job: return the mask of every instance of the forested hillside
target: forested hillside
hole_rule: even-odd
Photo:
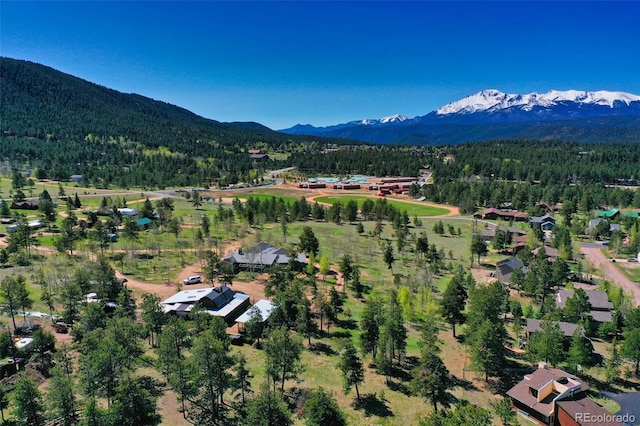
[[[246,154],[247,148],[266,147],[281,149],[306,142],[308,138],[280,134],[256,123],[222,123],[200,117],[182,108],[134,94],[124,94],[83,80],[39,64],[6,58],[0,58],[0,126],[4,132],[0,152],[0,156],[14,168],[36,167],[43,177],[66,179],[73,174],[82,174],[87,182],[95,186],[130,186],[159,187],[167,185],[207,185],[223,176],[230,183],[251,179],[249,170],[275,166],[268,161],[256,166]]]

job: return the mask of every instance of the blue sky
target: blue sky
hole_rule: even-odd
[[[573,89],[624,91],[640,95],[640,2],[529,2],[525,1],[493,2],[364,2],[325,1],[321,2],[224,2],[210,1],[188,2],[100,2],[0,1],[0,55],[37,62],[120,91],[136,93],[182,106],[200,115],[220,121],[257,121],[276,130],[298,124],[330,125],[365,118],[378,118],[398,113],[411,117],[425,114],[445,104],[481,90],[494,88],[511,94]]]

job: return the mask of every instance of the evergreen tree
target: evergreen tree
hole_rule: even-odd
[[[364,354],[372,354],[374,359],[376,358],[380,334],[380,326],[383,320],[383,315],[382,302],[378,299],[368,299],[365,305],[360,324],[361,333],[360,336],[360,346]]]
[[[463,313],[468,295],[464,283],[464,272],[461,268],[449,282],[443,294],[441,302],[442,316],[452,327],[453,336],[456,336],[455,324],[462,324],[464,320],[464,315]]]
[[[340,361],[338,366],[342,372],[345,394],[350,390],[352,386],[355,386],[357,398],[360,401],[360,396],[358,384],[364,382],[364,370],[362,362],[358,355],[355,347],[350,343],[348,343],[343,350]]]
[[[391,245],[387,244],[384,249],[383,258],[385,263],[388,267],[388,269],[392,270],[393,263],[395,262],[395,258],[393,253],[393,249]]]
[[[12,275],[4,278],[0,283],[0,298],[5,302],[5,307],[9,312],[12,320],[14,331],[16,327],[15,316],[19,309],[29,305],[29,295],[26,286],[26,280],[24,276],[20,275]]]
[[[119,384],[116,390],[114,398],[114,402],[109,412],[110,419],[115,425],[122,426],[155,426],[161,423],[161,417],[157,412],[156,402],[157,398],[147,389],[143,385],[144,382],[139,377],[126,376]]]
[[[305,225],[299,238],[298,248],[302,252],[308,254],[312,252],[317,256],[319,248],[319,243],[311,227]]]
[[[624,340],[621,348],[621,352],[622,356],[632,362],[635,366],[635,375],[638,376],[640,367],[640,328],[636,328],[624,332]]]
[[[517,414],[512,407],[510,398],[504,397],[498,402],[493,405],[495,413],[502,422],[502,426],[513,426],[518,425]]]
[[[543,361],[556,366],[564,359],[563,346],[563,335],[557,322],[546,319],[540,323],[540,331],[531,335],[529,349],[529,357],[532,362]]]
[[[307,336],[309,347],[311,344],[311,336],[316,330],[317,326],[314,320],[312,315],[311,308],[309,300],[304,296],[298,304],[298,315],[296,321],[296,330],[302,335]]]
[[[311,391],[306,399],[304,409],[305,425],[310,426],[347,426],[346,419],[333,395],[321,387]]]
[[[617,381],[620,376],[620,366],[622,362],[621,356],[618,347],[618,343],[616,338],[614,338],[605,360],[605,377],[608,382],[613,382]]]
[[[447,406],[450,396],[447,391],[453,387],[453,380],[448,370],[439,356],[435,351],[426,351],[421,357],[420,364],[413,372],[412,376],[411,387],[414,393],[430,401],[432,404],[434,412],[438,412],[437,405],[439,404]]]
[[[270,390],[268,386],[264,386],[259,394],[249,402],[247,411],[246,424],[258,426],[289,426],[293,424],[292,418],[287,406],[280,394]]]
[[[189,345],[188,335],[188,331],[184,322],[181,318],[172,318],[162,332],[159,338],[158,359],[161,371],[173,389],[180,404],[180,411],[185,419],[187,418],[187,402],[196,391],[189,380],[193,373],[191,369],[192,364],[187,363],[185,353]]]
[[[46,396],[46,402],[53,417],[61,420],[63,426],[74,426],[77,422],[77,403],[75,393],[75,388],[73,376],[72,361],[70,356],[68,347],[63,346],[56,356],[57,362],[55,366],[51,369],[51,377]]]
[[[503,324],[502,326],[489,320],[484,320],[471,337],[471,359],[473,364],[481,371],[485,374],[485,381],[488,381],[488,377],[499,375],[505,364],[506,353],[504,346],[504,341],[506,337],[506,331]]]
[[[189,361],[192,365],[192,371],[196,372],[193,378],[193,385],[197,389],[190,399],[190,414],[196,424],[209,425],[223,424],[227,421],[228,413],[228,408],[224,401],[224,395],[232,386],[232,377],[230,370],[234,364],[234,360],[229,351],[229,340],[226,334],[224,325],[213,325],[208,329],[204,331],[194,340]]]
[[[301,361],[301,357],[303,346],[300,338],[291,334],[286,328],[282,327],[272,331],[268,340],[266,340],[264,349],[266,360],[266,369],[274,384],[280,381],[280,391],[284,393],[284,385],[286,380],[296,378],[303,368]]]
[[[577,371],[579,366],[587,364],[591,358],[592,349],[591,344],[583,335],[580,329],[578,327],[573,334],[570,346],[568,352],[567,362],[575,372]]]
[[[470,250],[472,255],[477,253],[477,261],[479,265],[480,263],[481,256],[488,254],[488,249],[481,235],[477,234],[473,236]]]
[[[236,390],[240,390],[241,403],[243,406],[246,402],[246,395],[252,393],[250,378],[252,377],[250,372],[247,368],[247,360],[243,353],[239,353],[235,355],[235,362],[234,369],[236,373],[234,379],[233,388]]]
[[[154,294],[145,293],[142,297],[142,302],[140,306],[142,313],[142,319],[149,337],[149,342],[152,347],[157,347],[158,339],[163,327],[167,321],[167,317],[160,305],[161,300],[159,296]]]
[[[25,373],[21,373],[18,379],[15,383],[15,387],[12,393],[14,404],[14,414],[20,426],[45,426],[44,407],[41,394],[35,382]]]

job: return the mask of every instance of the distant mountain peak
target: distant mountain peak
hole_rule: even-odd
[[[405,116],[400,114],[395,114],[390,116],[384,117],[377,119],[364,119],[359,121],[351,122],[355,124],[368,125],[386,124],[403,122],[409,118]]]
[[[479,112],[491,112],[516,107],[528,112],[536,107],[548,108],[564,102],[615,107],[617,101],[628,106],[632,102],[640,101],[640,96],[623,92],[597,91],[593,92],[572,90],[563,91],[553,90],[546,93],[533,92],[525,95],[515,94],[507,94],[495,89],[487,89],[443,106],[434,112],[439,115],[460,114],[467,114]]]

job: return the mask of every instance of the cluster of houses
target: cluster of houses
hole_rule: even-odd
[[[545,425],[583,425],[591,423],[601,425],[623,425],[621,419],[611,414],[592,400],[587,397],[588,385],[578,378],[561,370],[548,367],[545,363],[541,363],[538,369],[527,375],[507,392],[513,406],[519,414],[534,423]],[[612,321],[614,305],[609,301],[606,292],[583,286],[590,306],[588,314],[596,325]],[[495,278],[502,283],[509,286],[514,271],[519,270],[527,272],[525,265],[516,256],[511,256],[496,263]],[[511,233],[512,239],[512,249],[514,254],[526,246],[526,232],[518,228],[511,227],[491,228],[481,234],[486,241],[492,240],[497,229]],[[528,217],[530,229],[538,227],[544,232],[553,231],[556,222],[554,218],[548,214],[540,217]],[[584,335],[585,331],[582,326],[570,322],[556,321],[567,345],[576,331]],[[559,309],[565,308],[568,299],[573,296],[574,290],[561,288],[554,295],[555,306]],[[541,320],[527,318],[525,331],[527,342],[533,334],[541,332]],[[505,220],[518,220],[525,215],[503,214],[497,209],[489,209],[489,218],[497,218]],[[552,262],[558,257],[558,250],[544,245],[547,258]],[[541,247],[532,251],[534,257],[539,255]],[[606,217],[615,217],[615,212],[607,211]],[[593,220],[606,220],[603,216]],[[582,285],[573,284],[577,287]]]
[[[613,305],[609,300],[606,292],[592,289],[586,286],[585,290],[591,309],[589,316],[598,324],[610,322],[612,318]],[[519,269],[525,272],[529,271],[517,257],[512,256],[499,261],[496,265],[495,278],[500,282],[508,286],[511,282],[511,277],[514,271]],[[555,293],[555,305],[559,310],[565,307],[567,299],[573,296],[573,290],[562,288]],[[527,336],[539,330],[537,320],[528,320],[527,332]],[[550,247],[545,247],[547,253],[548,259],[553,261],[557,256],[557,250]],[[567,332],[567,337],[571,337],[576,327],[564,327]],[[535,249],[533,255],[535,256],[539,249]],[[582,286],[579,284],[573,284],[576,286]],[[562,330],[564,325],[560,324]]]
[[[228,325],[239,324],[239,329],[252,318],[251,309],[257,310],[260,314],[263,322],[267,320],[275,308],[275,304],[269,300],[261,299],[250,309],[251,305],[249,296],[241,292],[236,292],[226,285],[221,285],[216,287],[182,290],[160,303],[165,313],[187,318],[195,308],[209,315],[221,317]],[[243,271],[260,271],[280,265],[285,265],[292,261],[306,264],[307,260],[303,253],[291,258],[285,248],[277,248],[265,242],[261,242],[252,247],[231,252],[222,261],[233,266],[234,272]]]
[[[298,188],[309,189],[318,189],[327,188],[337,190],[355,190],[364,189],[372,191],[377,191],[377,195],[382,196],[392,194],[408,194],[412,185],[417,185],[422,186],[425,182],[425,178],[411,177],[390,177],[380,178],[372,176],[352,176],[346,179],[334,178],[325,178],[321,177],[315,178],[311,178],[306,181],[297,183]]]

